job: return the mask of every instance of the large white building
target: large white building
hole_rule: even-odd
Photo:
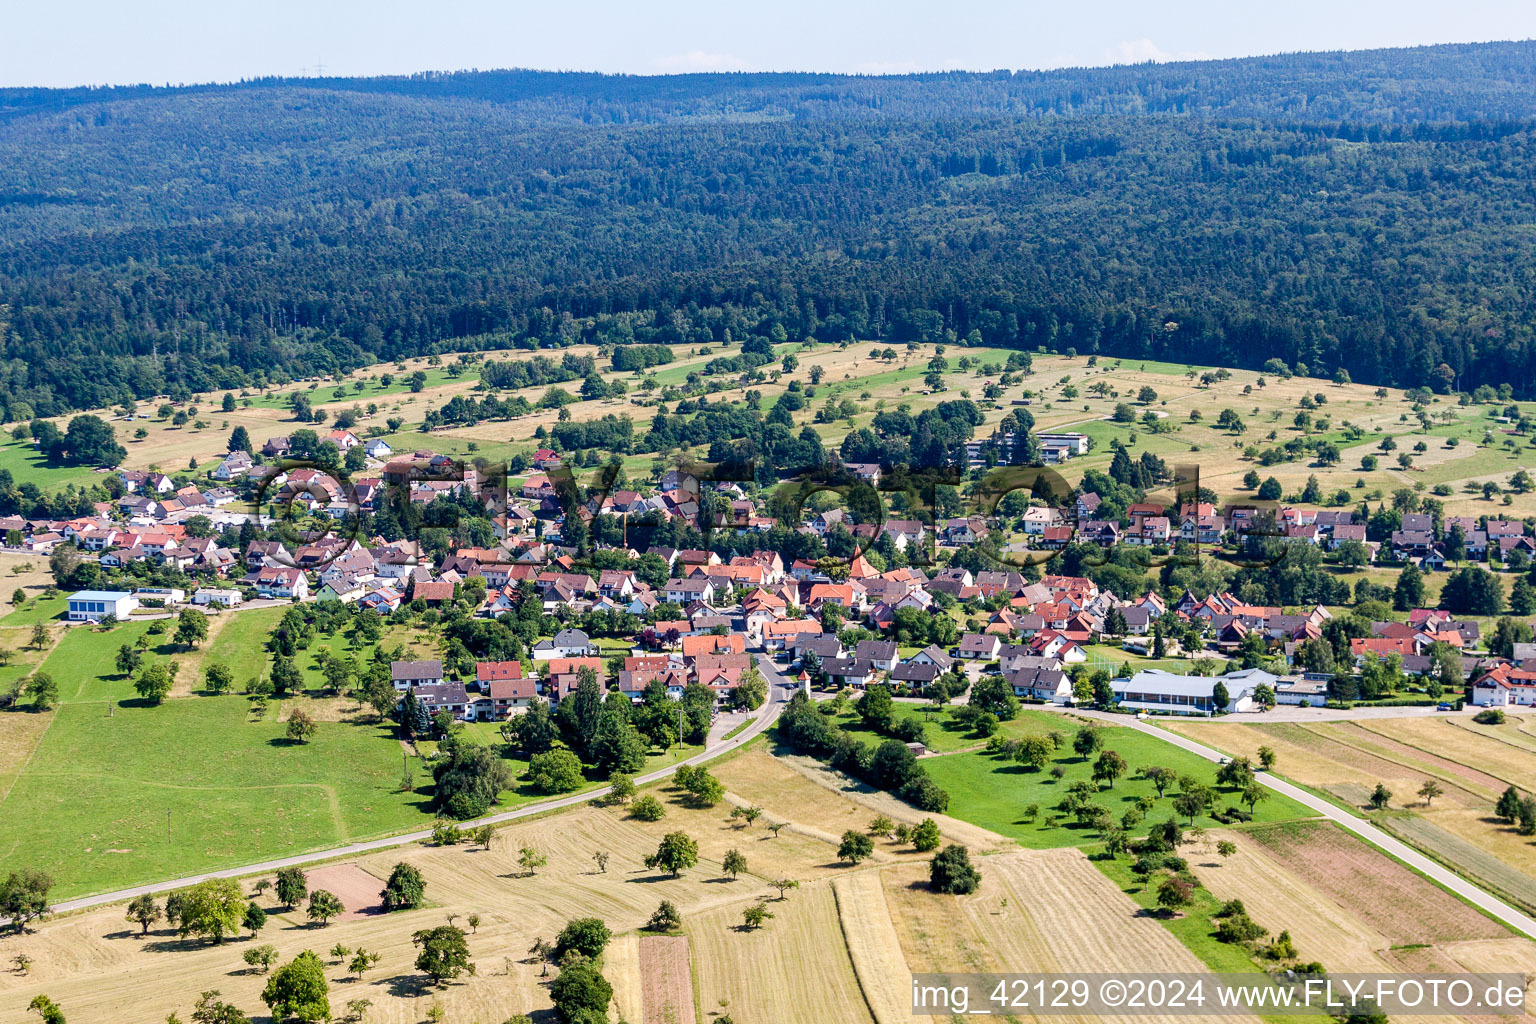
[[[139,607],[139,600],[132,593],[111,591],[82,591],[71,594],[67,600],[67,618],[71,621],[99,621],[110,614],[120,620],[126,619],[134,609]]]
[[[1276,676],[1258,669],[1250,669],[1211,677],[1180,675],[1157,669],[1137,671],[1130,679],[1116,679],[1111,683],[1120,706],[1137,710],[1169,714],[1208,715],[1215,713],[1214,691],[1218,682],[1224,684],[1228,695],[1227,712],[1249,711],[1254,705],[1253,692],[1260,685],[1275,686]]]

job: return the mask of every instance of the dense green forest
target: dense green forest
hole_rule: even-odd
[[[1536,43],[1504,43],[1033,73],[941,74],[879,78],[789,74],[634,77],[511,71],[354,80],[276,80],[181,88],[0,90],[0,396],[10,419],[177,390],[235,387],[435,350],[598,343],[686,344],[749,337],[943,339],[1257,367],[1276,357],[1301,372],[1448,390],[1509,381],[1523,397],[1536,393],[1536,344],[1530,320],[1536,276]]]

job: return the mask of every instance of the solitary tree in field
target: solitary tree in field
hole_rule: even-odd
[[[175,643],[190,648],[194,648],[207,638],[209,630],[207,617],[204,613],[193,609],[185,609],[179,615],[174,635]]]
[[[381,958],[381,954],[374,952],[369,952],[359,948],[353,955],[348,965],[349,972],[360,979],[366,971],[370,970]]]
[[[606,869],[610,856],[608,852],[600,850],[593,853],[593,859],[599,869],[600,873],[606,874]]]
[[[278,901],[291,909],[304,900],[308,893],[307,879],[303,871],[296,867],[280,869],[276,874],[275,890]]]
[[[318,727],[310,715],[303,710],[296,708],[291,711],[287,722],[286,733],[287,738],[302,743],[307,743],[318,731]]]
[[[335,894],[322,889],[314,891],[310,894],[307,915],[312,920],[318,920],[322,926],[326,925],[331,917],[338,916],[344,912],[344,907],[340,899]]]
[[[34,997],[28,1005],[29,1011],[37,1012],[41,1017],[44,1024],[65,1024],[66,1019],[60,1007],[47,996],[41,994]]]
[[[49,638],[49,634],[46,626],[42,623],[36,623],[32,631],[29,645],[35,649],[41,649],[47,645]]]
[[[135,690],[147,702],[153,705],[160,705],[170,692],[172,684],[172,675],[165,664],[156,662],[144,665],[134,685]]]
[[[1163,909],[1168,916],[1173,916],[1193,901],[1193,887],[1189,881],[1174,875],[1169,875],[1158,885],[1157,896],[1158,906]]]
[[[216,695],[228,692],[234,682],[231,670],[224,664],[215,662],[209,665],[205,671],[205,685],[208,692]]]
[[[439,985],[464,973],[475,974],[475,966],[470,959],[465,932],[451,925],[443,925],[434,928],[417,931],[412,938],[413,944],[420,946],[422,950],[415,962],[416,968],[426,974],[435,984]]]
[[[1102,746],[1102,738],[1098,729],[1092,726],[1086,726],[1079,729],[1073,740],[1073,749],[1084,762]]]
[[[1443,794],[1443,789],[1433,779],[1424,781],[1426,782],[1418,789],[1418,795],[1424,798],[1426,806],[1431,806],[1434,798]]]
[[[278,958],[278,952],[275,946],[268,944],[249,948],[242,953],[242,958],[246,964],[254,968],[261,974],[267,974]]]
[[[36,709],[43,711],[48,710],[58,703],[58,688],[56,682],[48,672],[35,672],[25,683],[24,691],[32,700]]]
[[[869,856],[873,851],[873,843],[869,836],[854,830],[848,830],[843,833],[838,851],[839,858],[849,864],[856,865]]]
[[[1217,843],[1216,851],[1224,860],[1235,853],[1237,849],[1236,844],[1229,840],[1222,840]]]
[[[1392,795],[1390,791],[1385,788],[1384,784],[1378,783],[1369,798],[1369,803],[1372,808],[1378,810],[1382,810],[1388,806]]]
[[[162,913],[153,895],[145,894],[137,897],[128,904],[126,916],[127,920],[141,925],[142,930],[141,934],[147,935],[149,927],[162,918]]]
[[[777,838],[781,829],[787,826],[787,823],[783,822],[768,822],[764,826],[772,832],[775,839]]]
[[[960,895],[974,892],[979,887],[980,873],[971,863],[968,850],[964,845],[950,845],[936,855],[930,863],[930,886],[937,892]]]
[[[302,951],[293,961],[275,971],[264,988],[261,998],[268,1006],[275,1021],[296,1018],[305,1021],[327,1020],[331,1015],[323,961],[311,951]]]
[[[684,869],[694,866],[698,862],[698,843],[685,833],[679,831],[669,833],[664,836],[655,855],[656,866],[670,871],[674,877],[678,877]]]
[[[1154,765],[1142,768],[1139,775],[1152,783],[1157,791],[1159,798],[1163,796],[1167,787],[1173,784],[1177,777],[1177,773],[1169,768]]]
[[[1241,798],[1248,806],[1251,815],[1257,803],[1267,799],[1268,795],[1264,787],[1255,782],[1250,782],[1243,790]]]
[[[1257,754],[1261,768],[1266,771],[1270,771],[1274,769],[1277,759],[1275,751],[1270,746],[1262,746],[1258,748]]]
[[[788,890],[794,889],[798,889],[800,884],[798,881],[786,878],[781,878],[769,882],[770,887],[775,888],[779,894],[778,900],[782,901],[787,899],[786,894]]]
[[[1110,788],[1114,788],[1114,781],[1125,773],[1127,766],[1125,759],[1115,751],[1107,750],[1100,753],[1093,770],[1093,777],[1095,781],[1108,781]]]
[[[480,845],[487,851],[490,849],[495,833],[494,825],[490,824],[485,824],[474,829],[472,833],[473,840]]]
[[[744,909],[744,925],[749,930],[754,930],[760,927],[766,920],[774,918],[774,914],[767,910],[766,904],[760,903]]]
[[[519,850],[519,865],[527,875],[532,876],[536,874],[537,869],[547,864],[547,857],[534,848],[524,847]]]
[[[267,912],[254,902],[248,902],[242,924],[250,933],[253,938],[257,935],[267,922]]]
[[[722,870],[734,880],[740,873],[748,870],[746,859],[740,851],[734,848],[726,852],[722,862]]]
[[[129,643],[120,644],[114,663],[116,669],[122,676],[129,676],[140,667],[143,659],[142,652]]]
[[[674,904],[668,901],[662,901],[645,926],[646,930],[665,933],[674,931],[680,928],[682,923],[681,916]]]
[[[386,911],[413,908],[420,905],[423,899],[426,883],[419,870],[411,864],[400,862],[394,866],[384,889],[380,895],[382,904]]]
[[[1511,784],[1502,794],[1495,808],[1496,815],[1507,824],[1511,824],[1518,818],[1521,804],[1521,797],[1519,791]]]

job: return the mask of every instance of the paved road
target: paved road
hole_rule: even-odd
[[[62,901],[51,905],[52,912],[65,912],[128,900],[138,895],[179,889],[211,878],[232,878],[275,871],[280,868],[302,865],[407,845],[429,839],[432,832],[428,829],[318,851]],[[794,692],[794,684],[782,674],[766,655],[758,652],[760,669],[769,685],[768,697],[747,728],[730,739],[711,746],[681,763],[691,765],[703,763],[740,747],[764,731],[775,721]],[[529,804],[514,810],[488,816],[460,824],[465,829],[488,823],[501,823],[574,806],[597,799],[609,792],[607,786],[573,795]],[[637,785],[664,779],[674,773],[679,765],[673,765],[636,777]]]
[[[1367,821],[1293,784],[1260,770],[1255,777],[1260,783],[1315,811],[1428,876],[1527,937],[1536,938],[1536,920],[1441,865]],[[1131,727],[1212,761],[1219,762],[1226,757],[1218,751],[1186,737],[1125,716],[1079,709],[1074,713]]]

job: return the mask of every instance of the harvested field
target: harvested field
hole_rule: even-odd
[[[1442,724],[1433,720],[1401,720],[1380,722],[1339,723],[1316,727],[1321,730],[1327,730],[1352,746],[1381,753],[1384,757],[1418,767],[1477,796],[1495,799],[1508,783],[1479,769],[1459,756],[1464,746],[1442,728],[1433,730],[1428,740],[1419,738],[1419,729],[1405,730],[1398,728],[1398,723],[1407,723],[1417,726],[1436,726]],[[1435,751],[1452,750],[1459,755],[1455,759],[1443,756]]]
[[[691,1024],[696,1020],[690,966],[689,939],[684,935],[674,936],[649,935],[639,939],[639,958],[643,992],[643,1024]]]
[[[880,872],[890,910],[906,959],[912,970],[968,972],[1101,972],[1107,963],[1126,971],[1203,971],[1205,966],[1156,919],[1145,914],[1075,847],[1036,851],[1018,850],[985,858],[980,865],[983,883],[975,895],[958,898],[931,893],[917,864],[885,869]],[[1151,1017],[1121,1015],[1100,1017],[1094,1021],[1142,1021]],[[1245,1019],[1212,1015],[1202,1019]],[[1041,1020],[1081,1019],[1050,1017]]]
[[[1527,911],[1536,911],[1536,880],[1530,873],[1536,870],[1536,854],[1530,843],[1507,826],[1489,823],[1480,816],[1451,812],[1434,814],[1432,818],[1416,815],[1383,817],[1379,823],[1396,836],[1425,851],[1462,874],[1491,888]],[[1471,833],[1475,842],[1441,825],[1456,827]],[[1496,844],[1500,853],[1491,852]]]
[[[1221,722],[1158,722],[1160,726],[1170,731],[1213,746],[1234,757],[1247,757],[1256,763],[1258,747],[1268,745],[1276,752],[1278,773],[1305,785],[1321,788],[1331,783],[1350,782],[1371,787],[1382,777],[1329,756],[1318,749],[1317,738],[1300,726],[1283,724],[1251,725]]]
[[[713,1010],[725,999],[733,1019],[783,1024],[869,1024],[873,1021],[843,941],[831,882],[819,881],[803,887],[786,900],[770,902],[768,909],[776,916],[758,930],[744,931],[741,914],[748,900],[721,907],[684,919],[694,946],[698,1006]]]
[[[833,887],[844,938],[859,982],[877,1024],[910,1024],[927,1020],[911,1013],[912,998],[908,978],[911,972],[890,914],[879,872],[862,871],[836,878]]]
[[[1527,1004],[1536,992],[1536,943],[1524,938],[1511,937],[1499,939],[1460,942],[1448,945],[1445,950],[1466,970],[1474,972],[1502,972],[1521,973],[1531,980],[1527,986]]]
[[[307,872],[310,892],[320,889],[330,891],[338,897],[346,909],[344,914],[331,920],[336,921],[347,921],[366,916],[385,913],[380,903],[380,893],[384,885],[384,880],[371,874],[354,864],[343,863],[325,865]]]
[[[1384,720],[1370,723],[1371,730],[1429,750],[1442,751],[1444,755],[1482,774],[1488,779],[1487,786],[1494,800],[1508,784],[1529,785],[1529,780],[1536,775],[1536,744],[1519,732],[1517,721],[1494,727],[1476,725],[1468,718],[1458,716],[1453,718]]]
[[[615,1019],[634,1022],[643,1020],[644,1012],[643,996],[644,992],[640,960],[640,943],[643,937],[640,933],[630,932],[613,937],[603,955],[603,973],[614,989]]]
[[[1209,834],[1210,846],[1220,840],[1231,840],[1239,849],[1235,855],[1217,860],[1208,853],[1191,861],[1199,877],[1219,900],[1241,899],[1250,917],[1274,935],[1283,929],[1290,931],[1302,960],[1318,959],[1332,972],[1378,972],[1389,970],[1380,954],[1392,944],[1381,933],[1267,853],[1264,847],[1242,831],[1214,830]]]
[[[25,589],[30,597],[34,597],[41,591],[54,584],[54,579],[49,567],[49,556],[7,551],[0,553],[0,584],[4,587],[2,596],[8,603],[16,589]]]
[[[1368,845],[1329,822],[1300,822],[1254,828],[1247,834],[1309,884],[1388,939],[1390,945],[1427,944],[1468,939],[1505,937],[1507,930],[1407,868],[1384,857]]]

